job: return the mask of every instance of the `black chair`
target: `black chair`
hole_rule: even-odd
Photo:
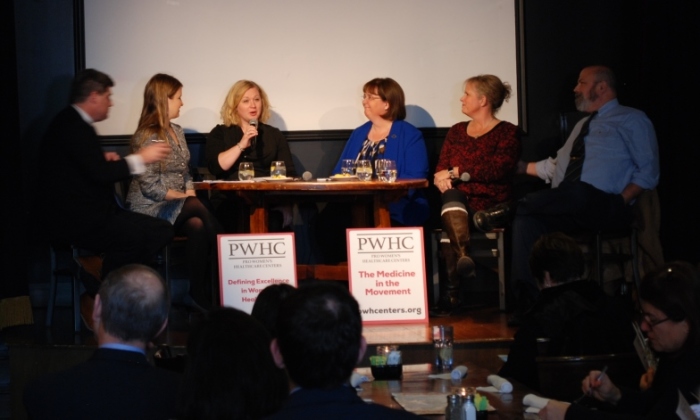
[[[70,250],[72,254],[72,265],[68,267],[58,267],[58,258],[57,254],[64,248],[59,245],[53,245],[50,247],[51,269],[51,275],[49,287],[49,297],[47,306],[46,321],[46,327],[51,327],[52,325],[56,299],[58,280],[59,276],[69,276],[71,279],[71,294],[73,314],[74,332],[76,333],[80,332],[81,321],[80,302],[81,282],[79,274],[80,270],[84,270],[99,280],[102,263],[102,257],[88,250],[82,249],[74,246],[70,246]]]
[[[52,327],[53,317],[56,300],[58,280],[60,276],[71,277],[71,291],[74,327],[76,333],[80,331],[80,281],[78,277],[76,267],[72,265],[64,267],[58,267],[58,253],[69,248],[64,246],[53,244],[50,247],[50,266],[51,274],[49,286],[49,296],[47,305],[46,320],[46,327]],[[73,262],[75,261],[77,249],[73,247],[69,247],[73,255]]]

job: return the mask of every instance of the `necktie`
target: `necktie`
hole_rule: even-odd
[[[574,141],[572,147],[570,154],[570,159],[565,172],[564,181],[572,182],[579,181],[581,177],[582,168],[585,156],[585,147],[584,138],[588,133],[591,120],[597,115],[597,111],[594,111],[584,123],[578,135]]]

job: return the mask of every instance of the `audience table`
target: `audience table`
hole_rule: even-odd
[[[446,396],[460,388],[488,386],[486,379],[492,372],[469,363],[465,363],[469,370],[467,376],[460,381],[441,379],[432,379],[427,376],[433,373],[431,364],[403,365],[403,380],[373,381],[370,368],[356,368],[357,373],[367,376],[372,381],[361,384],[362,390],[358,394],[362,399],[397,409],[404,409],[391,395],[396,393],[425,394],[442,394],[442,414],[432,414],[418,413],[425,417],[439,419],[444,418],[444,409],[446,405]],[[488,420],[521,419],[539,419],[536,414],[525,413],[525,407],[522,402],[525,395],[535,392],[523,385],[512,381],[513,392],[508,394],[501,394],[478,391],[481,395],[486,396],[495,411],[489,411]]]

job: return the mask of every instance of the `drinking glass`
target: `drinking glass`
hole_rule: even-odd
[[[377,347],[377,356],[370,356],[371,371],[375,380],[399,380],[402,376],[402,357],[401,352],[396,345],[381,345]]]
[[[435,355],[434,361],[437,371],[442,372],[447,372],[451,371],[453,364],[453,326],[445,325],[437,325],[433,327],[433,339]]]
[[[251,181],[254,177],[254,171],[252,162],[241,162],[239,165],[238,177],[240,181]]]
[[[386,176],[385,168],[386,164],[386,160],[384,159],[376,159],[375,162],[375,172],[379,181],[385,182],[387,181]]]
[[[344,176],[353,176],[355,171],[355,164],[354,160],[350,159],[343,159],[341,165],[341,174]]]
[[[356,167],[356,173],[360,181],[371,181],[373,172],[370,160],[358,160]]]
[[[397,171],[396,162],[392,160],[385,160],[384,164],[385,166],[384,167],[386,182],[395,182],[397,178]]]
[[[283,161],[273,161],[271,164],[270,173],[270,177],[275,178],[285,178],[286,176],[286,171],[285,162]]]

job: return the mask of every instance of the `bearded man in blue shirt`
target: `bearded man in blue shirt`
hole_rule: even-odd
[[[556,158],[523,164],[521,171],[551,182],[552,188],[529,194],[518,202],[513,223],[512,280],[520,311],[537,298],[538,289],[529,269],[528,260],[533,244],[542,234],[559,231],[569,235],[589,231],[596,231],[629,226],[633,216],[631,205],[643,191],[654,189],[659,181],[659,163],[657,139],[652,123],[642,111],[618,104],[615,75],[608,67],[592,66],[582,69],[574,91],[577,110],[591,114],[576,124],[565,144],[558,150]]]

